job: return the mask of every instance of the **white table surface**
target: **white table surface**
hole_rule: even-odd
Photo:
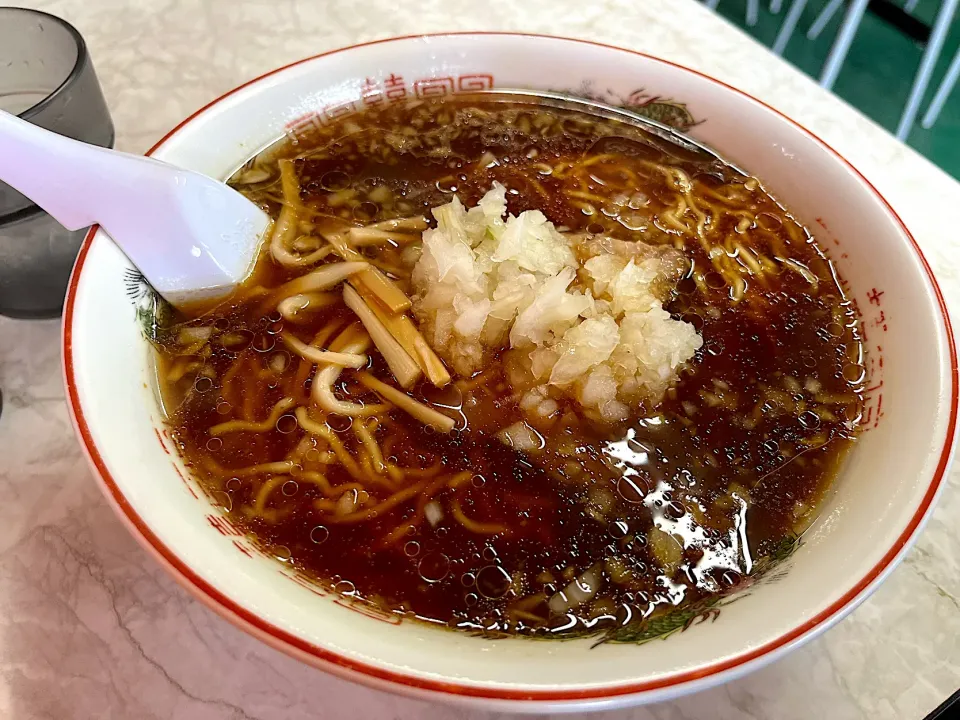
[[[489,717],[363,689],[306,667],[247,636],[188,597],[131,538],[101,496],[70,429],[61,382],[58,321],[17,322],[0,318],[0,382],[6,403],[0,427],[0,717],[21,720],[36,718],[188,718],[192,720],[338,718],[386,718],[428,720]],[[69,19],[86,38],[117,127],[117,148],[142,153],[183,117],[235,85],[285,63],[343,45],[394,35],[460,29],[531,31],[592,39],[649,52],[711,74],[768,102],[819,134],[863,171],[903,217],[935,269],[954,314],[960,307],[960,281],[950,259],[960,245],[947,221],[960,205],[960,184],[733,27],[690,0],[495,0],[364,1],[336,3],[330,0],[27,0],[26,4]],[[960,528],[960,474],[955,470],[934,517],[906,561],[871,599],[833,630],[778,663],[735,683],[672,703],[596,716],[606,719],[692,719],[921,718],[960,686]]]

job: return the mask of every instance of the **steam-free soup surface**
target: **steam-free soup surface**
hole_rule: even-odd
[[[160,384],[173,435],[193,474],[260,545],[317,582],[364,603],[453,627],[492,632],[551,634],[611,630],[736,588],[808,525],[857,431],[864,375],[856,317],[818,243],[754,180],[723,166],[676,153],[625,126],[564,111],[471,98],[396,105],[351,116],[261,154],[233,177],[232,184],[292,228],[264,253],[251,280],[225,304],[185,310],[158,342]],[[456,196],[469,209],[500,183],[509,214],[539,209],[573,250],[577,282],[590,290],[595,313],[617,317],[586,278],[583,258],[610,246],[662,260],[654,293],[666,319],[694,344],[661,385],[611,386],[617,399],[591,404],[584,383],[557,387],[531,379],[530,351],[502,339],[484,347],[480,368],[457,355],[459,346],[439,343],[434,312],[422,300],[436,282],[417,285],[417,263],[424,259],[420,228]],[[292,280],[344,259],[342,242],[369,262],[414,304],[402,312],[452,377],[441,389],[425,371],[406,389],[374,341],[366,343],[364,368],[344,368],[330,387],[335,401],[361,404],[372,412],[352,417],[319,406],[311,387],[327,365],[303,357],[303,346],[344,351],[364,331],[355,312],[344,305],[340,285],[284,304]],[[422,422],[363,379],[377,379],[455,421],[453,431]],[[394,230],[380,224],[366,242],[351,242],[349,229],[411,217]],[[376,306],[376,296],[358,285],[363,301]],[[530,392],[544,403],[531,411]]]

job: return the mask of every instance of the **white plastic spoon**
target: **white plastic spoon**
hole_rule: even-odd
[[[174,305],[187,300],[226,294],[249,274],[270,218],[254,204],[228,186],[203,175],[148,158],[92,146],[35,126],[0,110],[0,179],[21,192],[71,231],[99,223],[160,294]]]

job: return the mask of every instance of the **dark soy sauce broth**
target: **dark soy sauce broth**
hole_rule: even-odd
[[[352,321],[341,303],[303,324],[286,323],[264,297],[304,271],[283,268],[265,256],[245,288],[219,307],[186,308],[158,343],[158,372],[172,435],[192,472],[223,506],[235,524],[270,552],[323,585],[379,608],[458,628],[494,633],[557,634],[611,630],[736,588],[809,524],[857,433],[865,372],[857,316],[816,240],[752,178],[674,152],[623,126],[569,112],[493,101],[447,99],[367,111],[319,128],[296,142],[286,141],[251,161],[231,182],[274,215],[281,210],[277,160],[292,157],[304,204],[317,222],[363,224],[428,212],[456,196],[472,207],[496,181],[506,186],[509,212],[537,209],[563,231],[670,245],[682,250],[691,267],[663,305],[674,317],[693,323],[704,344],[657,407],[639,407],[629,421],[612,427],[591,421],[568,403],[550,428],[540,430],[544,447],[536,453],[517,452],[497,439],[496,431],[523,418],[507,382],[510,354],[499,355],[477,378],[458,378],[442,391],[421,380],[411,394],[457,419],[450,435],[434,431],[397,409],[365,423],[382,448],[386,463],[415,471],[399,482],[357,481],[323,441],[309,439],[290,411],[264,432],[239,432],[213,437],[208,429],[231,419],[264,419],[284,396],[309,406],[310,369],[279,340],[283,330],[308,343],[332,320]],[[679,212],[678,187],[656,165],[683,170],[715,244],[734,261],[740,251],[769,262],[737,291],[717,272],[703,243],[671,220],[693,228],[695,217]],[[322,472],[330,486],[361,485],[351,492],[381,501],[408,486],[418,491],[364,521],[340,523],[321,487],[285,470],[249,472],[250,467],[284,461],[293,455],[299,472]],[[321,417],[349,453],[360,445],[353,418]],[[377,402],[347,371],[336,386],[339,397]],[[402,247],[362,248],[386,266],[403,267]],[[371,348],[370,374],[390,377],[382,358]],[[264,485],[278,479],[265,502],[256,510]]]

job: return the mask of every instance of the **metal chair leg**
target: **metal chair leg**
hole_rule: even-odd
[[[759,0],[746,0],[746,16],[745,20],[747,25],[752,27],[757,24],[759,17]],[[704,0],[704,4],[707,8],[715,11],[719,3],[719,0]]]
[[[786,16],[779,30],[772,48],[773,52],[778,55],[783,54],[789,42],[808,1],[806,0],[793,0]]]
[[[948,98],[960,78],[960,49],[953,58],[951,64],[921,122],[921,126],[925,129],[929,129],[934,125]]]
[[[831,0],[828,4],[817,17],[807,33],[808,39],[816,39],[822,32],[833,17],[843,6],[845,0]]]
[[[843,20],[840,31],[835,41],[822,71],[819,83],[825,89],[831,89],[841,69],[846,56],[870,0],[853,0]],[[948,0],[955,3],[958,0]]]
[[[782,7],[783,0],[771,0],[769,7],[770,12],[774,14],[779,13]]]
[[[943,0],[911,90],[910,95],[901,117],[896,133],[898,139],[905,140],[909,134],[936,63],[938,59],[960,0]]]

